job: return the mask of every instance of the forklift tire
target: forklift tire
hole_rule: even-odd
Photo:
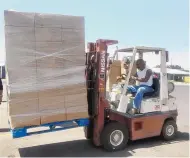
[[[173,120],[169,120],[165,122],[163,126],[161,136],[162,136],[164,140],[169,141],[174,139],[177,133],[177,126],[175,121]]]
[[[116,122],[112,122],[112,123],[107,124],[103,130],[102,134],[101,135],[101,142],[105,150],[106,149],[108,151],[116,151],[124,149],[127,145],[129,137],[128,130],[125,126],[121,124]]]
[[[86,139],[91,139],[93,135],[92,133],[92,129],[89,127],[84,127],[84,131]]]

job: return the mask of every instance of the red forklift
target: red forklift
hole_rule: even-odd
[[[86,71],[85,69],[87,90],[88,106],[89,118],[90,122],[89,126],[85,127],[84,128],[86,138],[92,141],[95,146],[103,146],[103,148],[109,151],[115,151],[123,149],[127,146],[129,140],[135,140],[157,136],[162,136],[166,140],[171,140],[175,138],[177,130],[176,120],[178,114],[176,105],[174,109],[175,100],[169,95],[167,89],[167,80],[166,63],[168,60],[168,55],[166,49],[157,48],[143,47],[139,47],[127,48],[122,50],[126,52],[131,51],[134,57],[138,52],[142,57],[142,53],[147,52],[153,51],[161,56],[161,75],[159,83],[160,89],[158,97],[159,97],[159,104],[154,102],[149,106],[156,107],[157,110],[149,111],[147,112],[145,111],[139,114],[131,114],[121,110],[124,108],[119,108],[119,110],[111,109],[110,103],[106,97],[106,87],[108,60],[108,54],[107,50],[109,45],[118,44],[118,41],[114,40],[108,40],[100,39],[93,43],[88,43],[88,50],[86,54]],[[127,104],[125,93],[129,81],[130,71],[127,76],[119,106],[121,107],[121,104]],[[132,67],[135,59],[133,58],[130,67]],[[120,50],[116,50],[119,52]]]

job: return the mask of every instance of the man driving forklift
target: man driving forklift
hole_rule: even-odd
[[[176,137],[177,128],[177,124],[176,124],[178,112],[177,111],[177,106],[175,103],[175,97],[168,96],[167,74],[166,63],[168,59],[167,51],[163,48],[145,47],[139,46],[117,50],[114,55],[113,59],[117,58],[117,52],[132,52],[133,54],[128,74],[125,79],[125,82],[123,86],[118,86],[118,92],[112,93],[119,94],[118,97],[113,97],[113,101],[119,101],[119,105],[116,109],[112,109],[110,105],[112,103],[107,98],[105,91],[106,91],[106,67],[107,59],[105,54],[107,50],[107,45],[114,44],[118,41],[110,40],[97,40],[96,49],[94,50],[94,42],[89,47],[88,60],[95,51],[97,58],[93,73],[90,73],[91,70],[87,69],[88,74],[87,77],[87,81],[91,80],[95,73],[96,77],[97,75],[93,89],[89,94],[90,100],[89,104],[89,109],[92,109],[90,125],[84,129],[86,138],[91,140],[97,146],[102,146],[109,151],[113,151],[120,150],[125,148],[129,140],[135,140],[157,136],[162,136],[166,140],[171,140]],[[152,71],[148,68],[143,60],[139,60],[135,61],[136,54],[138,53],[140,59],[143,59],[143,53],[148,52],[153,52],[161,58],[161,78],[160,83],[157,79],[153,79]],[[140,115],[132,115],[127,112],[131,108],[130,104],[133,99],[130,95],[126,95],[127,87],[133,91],[137,92],[135,101],[134,102],[134,107],[139,107],[142,101]],[[133,78],[141,83],[139,86],[129,86],[129,78]],[[137,73],[132,73],[132,66],[136,65],[139,70]],[[150,97],[155,97],[154,99],[150,98],[142,100],[140,96],[147,96],[151,93]],[[122,73],[119,69],[115,69],[120,71],[117,75]],[[92,63],[88,62],[87,66]],[[87,88],[91,88],[89,85]],[[105,62],[105,64],[101,64]]]
[[[133,93],[135,93],[135,96],[133,102],[133,106],[132,113],[139,113],[140,111],[140,107],[143,97],[144,93],[152,92],[155,90],[152,88],[153,80],[153,74],[151,69],[146,66],[146,62],[142,59],[138,59],[136,62],[137,69],[139,70],[135,75],[131,77],[134,80],[139,81],[139,85],[130,85],[127,87],[127,91]]]
[[[144,93],[152,92],[155,90],[152,88],[153,80],[153,74],[151,69],[150,69],[146,66],[146,62],[142,59],[138,59],[136,62],[136,66],[139,71],[137,71],[135,75],[131,76],[130,80],[137,81],[139,82],[139,85],[129,85],[127,88],[127,92],[134,94],[135,94],[135,96],[133,102],[133,108],[131,109],[131,113],[136,114],[136,113],[140,113],[140,107],[143,97]],[[124,61],[124,68],[127,70],[130,64],[130,60],[127,58],[125,58]],[[126,79],[122,76],[120,76],[116,78],[118,79],[116,80],[121,79]]]

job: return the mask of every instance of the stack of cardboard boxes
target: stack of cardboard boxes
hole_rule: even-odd
[[[85,67],[85,54],[84,21],[84,17],[58,15],[34,13],[27,13],[11,11],[5,11],[4,15],[5,19],[5,35],[6,57],[6,62],[7,80],[9,117],[12,129],[13,128],[36,125],[52,122],[68,120],[88,117],[88,111],[84,73]]]

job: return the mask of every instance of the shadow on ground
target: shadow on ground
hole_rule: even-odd
[[[0,128],[0,132],[9,132],[11,130],[8,128]]]
[[[131,142],[130,141],[128,146],[125,150],[116,152],[112,152],[112,153],[104,151],[102,148],[97,148],[92,145],[88,140],[78,140],[65,142],[52,144],[49,144],[38,146],[24,148],[20,148],[19,151],[21,157],[125,157],[132,156],[135,151],[134,152],[135,149],[144,148],[150,148],[156,146],[171,144],[176,143],[183,141],[188,141],[189,139],[189,133],[183,133],[179,132],[175,141],[169,142],[165,142],[160,139],[160,137],[158,137]]]

